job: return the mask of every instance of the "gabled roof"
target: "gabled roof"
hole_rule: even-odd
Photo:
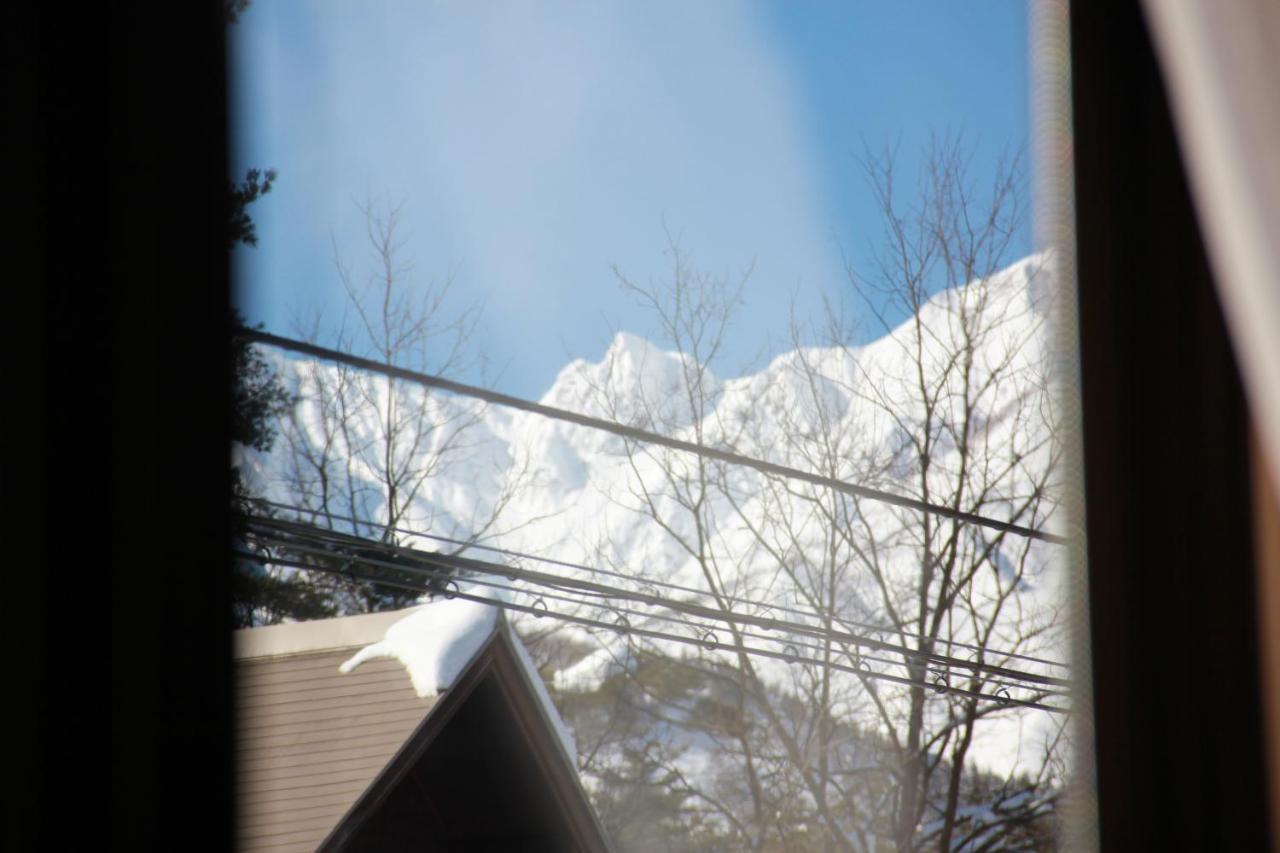
[[[540,698],[541,682],[506,620],[501,620],[456,683],[443,693],[424,720],[325,841],[319,850],[449,850],[601,851],[610,849],[550,714],[555,712]]]
[[[607,850],[608,844],[583,791],[562,726],[521,641],[502,618],[492,619],[486,632],[465,641],[469,660],[447,678],[439,697],[420,698],[399,660],[380,660],[369,649],[394,645],[389,628],[413,615],[420,624],[431,606],[403,611],[237,631],[238,708],[240,723],[237,757],[239,846],[243,850],[442,849]]]
[[[405,613],[397,612],[279,625],[235,632],[237,848],[246,851],[313,851],[420,723],[436,700],[420,698],[413,690],[402,666],[394,660],[372,661],[355,674],[340,675],[339,666],[362,647],[379,639]]]

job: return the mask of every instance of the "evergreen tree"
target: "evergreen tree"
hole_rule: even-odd
[[[274,422],[292,401],[275,370],[249,340],[235,331],[247,325],[244,317],[233,305],[230,309],[230,374],[232,397],[230,435],[232,441],[259,452],[270,452],[276,437]],[[334,615],[333,605],[302,574],[278,575],[251,559],[236,559],[233,568],[232,595],[232,625],[237,628],[279,622],[285,619],[305,620]],[[240,183],[228,181],[228,252],[241,243],[255,248],[259,239],[247,207],[270,191],[278,173],[274,170],[249,169]],[[232,466],[231,497],[234,511],[263,513],[271,510],[258,500],[239,466]],[[249,4],[243,2],[228,5],[229,22]],[[243,540],[237,536],[234,550],[245,551]]]

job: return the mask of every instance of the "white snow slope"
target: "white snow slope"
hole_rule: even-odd
[[[1050,271],[1040,255],[1013,264],[983,284],[939,293],[919,314],[927,333],[920,349],[913,347],[912,321],[860,348],[810,348],[783,354],[754,375],[722,380],[631,334],[619,333],[601,362],[573,361],[563,369],[541,403],[625,422],[701,443],[918,497],[922,485],[904,441],[923,420],[923,408],[911,392],[918,361],[926,377],[943,375],[952,344],[977,316],[989,330],[974,352],[969,388],[981,387],[970,422],[972,453],[962,461],[953,434],[937,429],[930,482],[942,495],[961,464],[994,472],[1009,499],[993,500],[980,508],[988,516],[1011,519],[1025,486],[1049,465],[1049,427],[1037,419],[1051,404],[1041,365],[1050,337],[1045,318]],[[698,540],[692,517],[677,497],[698,484],[697,460],[686,453],[629,445],[618,436],[405,385],[404,400],[424,403],[433,422],[469,423],[458,449],[441,459],[432,454],[448,443],[451,428],[436,429],[400,464],[439,467],[422,484],[406,526],[420,532],[465,537],[489,517],[495,500],[519,470],[529,474],[484,537],[486,543],[623,572],[627,579],[592,577],[620,586],[709,603],[707,596],[645,586],[650,580],[707,590],[703,567],[686,546]],[[794,482],[791,495],[756,472],[718,467],[726,487],[711,489],[703,506],[704,556],[713,558],[723,588],[741,600],[734,609],[782,617],[781,607],[808,608],[809,600],[780,562],[799,573],[823,568],[827,527],[816,510],[833,499],[817,488]],[[346,413],[347,437],[326,433],[316,389],[335,380],[336,367],[300,359],[281,359],[282,368],[304,397],[299,412],[307,434],[284,434],[271,458],[249,460],[276,501],[298,503],[286,484],[291,447],[330,448],[336,471],[347,470],[369,498],[357,514],[385,517],[374,470],[358,449],[378,444],[386,379],[360,379],[371,401]],[[988,646],[1062,661],[1066,652],[1052,614],[1061,612],[1059,556],[1055,547],[1007,536],[973,585],[978,600],[998,594],[1016,565],[1027,567]],[[971,754],[978,765],[1003,773],[1036,763],[1036,753],[1061,720],[1043,712],[1009,708],[981,722]],[[880,539],[880,556],[895,595],[907,596],[920,566],[917,514],[862,500],[862,528]],[[587,656],[565,663],[553,677],[556,689],[587,691],[631,659],[625,636],[566,624],[558,630],[581,641]],[[842,618],[879,626],[887,623],[881,587],[852,560],[841,571],[835,609]],[[613,624],[621,611],[618,602],[572,604],[531,586],[507,595],[526,606],[541,598],[550,611],[573,612]],[[697,639],[702,632],[670,621],[665,611],[630,603],[627,623]],[[797,685],[797,669],[782,660],[760,659],[760,675],[781,691]],[[731,656],[675,642],[644,640],[644,648],[679,656]],[[840,708],[855,717],[866,709],[865,689],[851,676]],[[957,419],[958,380],[948,380],[935,405]],[[546,628],[552,621],[512,612],[516,629]],[[765,636],[757,644],[780,651],[795,638]],[[1017,520],[1055,530],[1051,512]],[[700,376],[700,406],[689,402],[690,376]],[[884,682],[881,699],[901,702],[901,691]],[[978,545],[993,539],[992,530],[966,531]],[[571,569],[525,561],[529,568],[573,574]],[[1038,665],[988,655],[988,660],[1033,669]],[[439,547],[429,540],[406,540],[417,548]],[[953,639],[975,640],[956,624]],[[902,673],[889,664],[873,664],[880,671]]]

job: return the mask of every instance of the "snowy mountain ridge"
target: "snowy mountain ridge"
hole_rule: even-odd
[[[434,428],[395,461],[402,467],[431,466],[401,524],[406,529],[465,539],[486,524],[484,543],[621,572],[608,583],[707,604],[712,584],[737,610],[759,614],[813,611],[815,589],[829,596],[822,604],[857,624],[886,625],[885,599],[907,601],[922,558],[918,517],[896,507],[832,496],[819,488],[788,483],[586,428],[400,384],[400,406],[419,405]],[[881,338],[861,347],[808,347],[779,355],[755,374],[723,380],[689,358],[621,331],[599,361],[575,360],[564,367],[539,402],[897,493],[947,498],[951,484],[981,465],[991,470],[992,498],[978,507],[988,517],[1013,518],[1050,463],[1049,388],[1043,369],[1049,340],[1044,322],[1052,276],[1043,256],[1031,256],[980,282],[934,295],[918,313]],[[376,464],[388,393],[384,379],[340,377],[338,367],[302,359],[281,358],[280,369],[301,397],[294,421],[272,456],[251,459],[267,496],[284,504],[299,503],[299,456],[320,455],[355,486],[349,514],[379,521],[387,512]],[[1000,594],[1017,603],[1018,624],[997,623],[988,636],[959,624],[948,639],[1062,660],[1062,633],[1043,615],[1061,608],[1061,573],[1053,547],[1007,537],[995,546],[993,532],[972,527],[965,534],[994,570],[973,580],[978,599]],[[545,667],[558,691],[591,692],[645,651],[735,664],[731,653],[657,639],[637,644],[624,635],[565,624],[557,634],[583,651]],[[1019,769],[1056,722],[1042,712],[1012,710],[986,720],[975,738],[975,758],[1003,773]],[[565,600],[544,589],[522,588],[505,596],[558,611],[698,638],[702,632],[639,605]],[[831,559],[833,522],[871,535],[884,576],[871,577],[851,553]],[[340,432],[323,400],[343,382],[356,382],[366,404],[344,409]],[[779,691],[794,689],[799,675],[787,662],[763,657],[756,665],[763,680]],[[852,678],[834,706],[856,717],[871,699]],[[513,612],[513,624],[522,631],[544,630],[548,621]],[[931,448],[930,470],[922,479],[917,460],[922,434]],[[1051,509],[1018,521],[1052,528],[1058,521]],[[956,372],[958,339],[968,340],[966,370]],[[823,573],[840,581],[829,592],[810,581]],[[762,637],[751,642],[777,650],[789,639]],[[903,698],[888,688],[875,698],[891,705]],[[1016,595],[1000,585],[1018,572]],[[707,758],[689,749],[690,769]],[[430,549],[433,542],[409,539],[406,544]],[[654,583],[703,590],[687,594]],[[921,377],[930,377],[928,394],[919,394]],[[722,640],[731,635],[721,626],[709,628]]]

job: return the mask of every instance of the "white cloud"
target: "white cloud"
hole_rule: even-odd
[[[729,273],[758,262],[748,303],[758,318],[778,318],[796,281],[831,286],[840,276],[804,115],[786,64],[747,5],[727,3],[312,3],[274,8],[264,3],[257,26],[275,34],[246,39],[252,50],[277,54],[250,59],[248,74],[272,77],[255,84],[273,141],[290,193],[262,224],[297,234],[264,242],[258,254],[293,253],[304,240],[327,256],[329,228],[358,260],[360,221],[350,199],[384,189],[408,201],[409,252],[418,263],[418,276],[439,276],[456,264],[469,291],[489,294],[488,325],[499,360],[512,356],[500,341],[523,338],[521,358],[546,359],[548,376],[563,360],[562,339],[576,352],[606,339],[601,313],[634,327],[609,268],[613,263],[640,278],[663,273],[663,219],[703,268]]]

